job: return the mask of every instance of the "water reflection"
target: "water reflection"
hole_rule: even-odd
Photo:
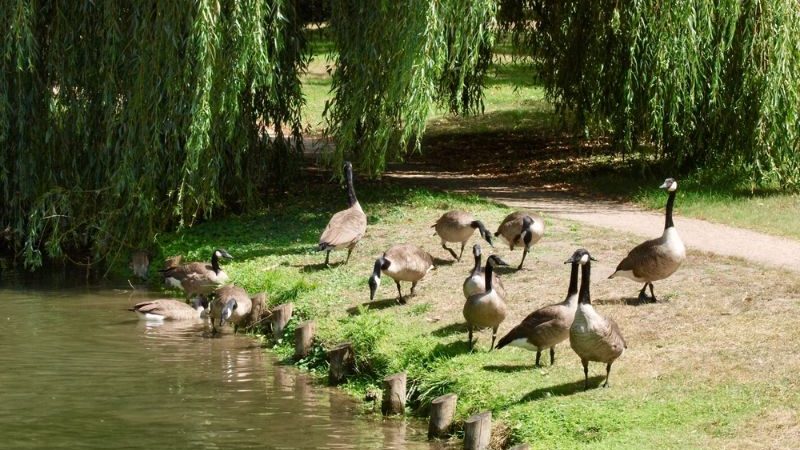
[[[312,385],[304,374],[275,364],[274,359],[261,348],[258,341],[244,336],[228,334],[210,340],[202,324],[169,322],[158,324],[141,321],[125,308],[148,297],[140,292],[60,288],[50,289],[6,284],[0,288],[0,319],[5,327],[0,346],[0,448],[226,448],[369,448],[422,449],[439,448],[425,442],[424,427],[418,422],[358,415],[358,405],[339,392]]]

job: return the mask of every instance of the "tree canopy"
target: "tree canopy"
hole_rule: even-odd
[[[219,208],[241,209],[258,203],[259,191],[288,172],[298,155],[297,147],[282,138],[285,132],[299,138],[302,99],[299,75],[305,64],[303,35],[291,0],[198,1],[73,1],[0,0],[0,28],[6,31],[0,45],[0,172],[2,195],[0,217],[8,247],[33,267],[42,263],[42,252],[54,257],[93,252],[96,261],[117,256],[123,250],[149,245],[158,231],[204,217]]]

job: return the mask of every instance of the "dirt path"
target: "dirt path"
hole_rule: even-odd
[[[629,203],[594,199],[566,192],[549,192],[517,187],[495,177],[479,176],[461,172],[444,172],[424,164],[404,164],[393,167],[384,177],[417,186],[433,187],[455,192],[477,194],[514,208],[534,210],[548,216],[563,218],[633,234],[646,238],[658,237],[664,225],[664,212],[654,212],[641,209]],[[772,236],[752,231],[680,216],[680,205],[676,204],[675,223],[687,248],[721,255],[741,258],[767,266],[783,268],[800,273],[800,242],[791,239]]]

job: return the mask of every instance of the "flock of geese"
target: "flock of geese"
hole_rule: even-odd
[[[492,329],[491,349],[515,346],[536,352],[536,366],[541,366],[541,353],[549,349],[551,366],[555,361],[555,346],[567,340],[582,362],[585,378],[584,387],[588,389],[588,362],[606,363],[606,379],[603,386],[607,386],[612,363],[622,355],[627,345],[619,327],[612,319],[601,314],[592,306],[590,292],[591,264],[596,260],[585,248],[577,249],[565,263],[571,265],[567,296],[563,301],[545,306],[532,312],[495,344],[498,329],[507,316],[506,291],[494,268],[509,265],[497,255],[490,255],[482,267],[482,247],[477,243],[472,248],[474,266],[463,283],[464,304],[462,312],[467,324],[469,349],[473,349],[473,332],[482,329]],[[231,255],[223,249],[213,251],[210,264],[199,262],[183,264],[177,261],[161,271],[168,286],[182,289],[188,297],[199,296],[189,305],[182,301],[162,299],[137,304],[132,309],[148,320],[204,320],[208,316],[215,332],[227,322],[238,326],[265,307],[263,295],[251,298],[243,288],[226,284],[230,280],[220,266],[220,259],[232,259]],[[653,282],[665,279],[677,270],[686,257],[686,251],[673,222],[672,216],[678,182],[668,177],[660,187],[668,192],[665,227],[660,237],[642,243],[631,250],[609,278],[623,277],[643,284],[639,297],[640,302],[656,301]],[[493,236],[482,222],[466,211],[449,211],[440,217],[432,227],[441,240],[441,246],[460,262],[467,243],[475,231],[491,246],[493,237],[499,237],[506,242],[511,250],[522,246],[523,254],[517,269],[521,269],[532,246],[541,240],[545,232],[544,221],[532,212],[518,211],[506,216]],[[416,245],[403,243],[391,246],[376,259],[368,283],[372,301],[379,288],[383,274],[395,281],[399,303],[406,304],[400,282],[411,283],[410,296],[414,296],[416,285],[435,267],[432,256]],[[326,252],[325,265],[330,264],[330,251],[347,249],[346,265],[354,248],[366,233],[367,218],[355,194],[352,165],[347,161],[344,166],[349,207],[333,215],[319,239],[317,250]],[[459,254],[447,244],[460,244]],[[645,293],[649,286],[650,296]]]

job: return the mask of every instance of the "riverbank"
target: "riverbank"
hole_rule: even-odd
[[[356,188],[369,220],[368,234],[357,247],[348,266],[339,264],[346,254],[332,253],[332,268],[323,267],[324,255],[312,251],[330,215],[345,205],[344,190],[315,176],[260,213],[211,221],[178,233],[158,237],[162,255],[181,254],[191,260],[205,260],[215,247],[225,247],[236,258],[225,266],[233,281],[252,292],[268,291],[271,305],[292,301],[296,313],[283,338],[274,343],[274,351],[289,361],[294,325],[303,319],[317,320],[317,351],[297,364],[322,378],[326,372],[324,349],[348,339],[356,348],[359,372],[342,387],[360,398],[379,391],[382,376],[403,370],[409,373],[410,412],[423,413],[432,398],[451,391],[459,395],[457,419],[489,408],[511,442],[524,442],[550,448],[734,447],[799,445],[796,425],[800,363],[792,354],[800,332],[782,319],[799,313],[800,281],[796,275],[690,251],[688,261],[673,277],[655,285],[663,304],[630,306],[640,287],[625,280],[604,280],[638,238],[547,216],[547,235],[533,251],[523,271],[504,274],[510,314],[498,332],[502,335],[532,310],[564,298],[569,270],[562,263],[577,246],[587,247],[600,261],[595,267],[593,298],[601,311],[619,322],[630,348],[614,367],[613,388],[582,391],[581,363],[565,343],[557,348],[556,365],[533,370],[533,353],[515,349],[487,352],[491,335],[481,332],[474,352],[468,353],[463,322],[461,284],[471,266],[470,258],[454,264],[429,227],[447,209],[469,209],[493,230],[510,210],[477,197],[452,195],[420,189],[405,189],[390,183],[365,182],[356,177]],[[394,283],[384,282],[372,303],[366,282],[374,260],[389,245],[399,242],[417,243],[434,256],[438,268],[419,284],[417,296],[403,306],[396,304]],[[513,265],[521,254],[499,244],[496,251]],[[601,382],[605,367],[592,365],[589,374],[594,385]]]

